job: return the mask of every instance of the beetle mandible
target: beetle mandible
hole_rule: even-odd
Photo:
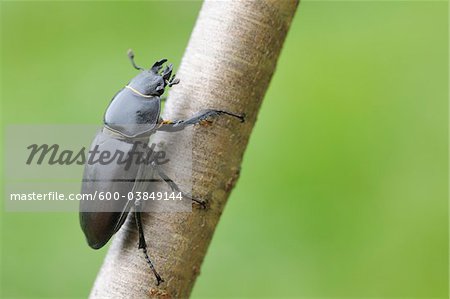
[[[97,134],[92,143],[91,148],[98,152],[110,151],[119,151],[130,154],[140,150],[145,150],[145,145],[151,135],[158,131],[180,131],[190,125],[194,125],[202,122],[213,116],[226,115],[236,118],[243,122],[245,116],[223,110],[211,109],[203,110],[185,120],[168,121],[161,118],[161,97],[167,87],[171,87],[181,81],[172,74],[172,64],[167,65],[162,71],[163,65],[168,59],[162,59],[154,63],[152,67],[147,70],[135,64],[133,51],[129,50],[128,56],[134,68],[141,72],[114,96],[105,112],[103,129]],[[94,200],[90,201],[80,201],[80,224],[90,248],[98,249],[103,247],[116,232],[120,229],[127,217],[131,208],[130,200],[121,200],[103,201],[95,200],[95,196],[100,192],[117,192],[124,194],[134,190],[145,172],[150,170],[143,167],[134,166],[129,169],[125,169],[113,163],[101,164],[91,164],[87,163],[84,170],[82,188],[82,193],[94,195]],[[140,200],[133,201],[135,219],[139,237],[138,249],[142,250],[146,260],[156,278],[157,285],[164,281],[156,270],[147,252],[147,248],[142,225]],[[205,206],[205,201],[193,197],[181,191],[176,183],[171,180],[154,162],[145,166],[150,168],[175,191],[182,193],[184,197]],[[141,143],[141,148],[136,147]]]

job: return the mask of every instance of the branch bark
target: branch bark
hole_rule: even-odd
[[[185,298],[189,296],[214,231],[229,195],[239,176],[241,160],[263,98],[275,69],[279,54],[298,4],[298,0],[272,0],[220,1],[206,0],[203,5],[177,75],[182,83],[173,88],[165,108],[164,119],[184,119],[205,108],[214,108],[247,114],[246,122],[242,124],[226,117],[214,118],[214,125],[207,127],[195,126],[192,156],[193,193],[196,197],[207,199],[209,204],[206,210],[194,208],[192,213],[146,213],[143,218],[145,234],[149,245],[149,253],[165,282],[157,288],[154,278],[137,247],[137,230],[131,216],[114,239],[90,294],[90,298]],[[176,156],[171,156],[171,164],[183,165],[185,151],[187,147],[183,140],[166,140]],[[172,174],[174,181],[183,182],[188,171],[182,165]]]

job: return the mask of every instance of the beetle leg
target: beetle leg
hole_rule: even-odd
[[[135,209],[134,210],[134,214],[139,236],[139,240],[138,249],[142,249],[146,261],[150,267],[157,280],[157,285],[164,281],[161,277],[157,272],[147,252],[147,246],[143,229],[142,221],[141,216],[141,201],[137,198],[134,202]],[[136,175],[135,182],[132,190],[133,194],[137,190],[142,190],[144,182],[148,179],[147,174],[153,176],[153,173],[149,173],[145,171],[146,167],[142,164],[141,164]],[[143,150],[148,150],[149,148],[147,147]]]
[[[157,172],[160,177],[169,185],[173,192],[177,192],[181,193],[182,196],[189,199],[194,202],[201,205],[204,208],[206,208],[206,204],[205,200],[197,199],[181,191],[177,184],[164,173],[157,164],[153,161],[151,165]]]
[[[168,124],[171,126],[162,126],[157,130],[163,131],[167,131],[171,132],[180,131],[189,125],[193,125],[198,124],[210,117],[218,116],[223,115],[228,115],[237,118],[242,122],[246,121],[245,120],[245,114],[240,114],[242,115],[237,114],[227,111],[223,110],[207,109],[208,110],[203,110],[199,112],[190,118],[186,120],[169,121],[167,120],[163,121],[163,124]]]
[[[140,200],[136,200],[135,203],[135,216],[136,224],[138,229],[139,237],[139,242],[138,249],[142,249],[145,258],[157,280],[157,285],[164,281],[161,277],[157,272],[153,264],[148,255],[147,250],[147,245],[145,239],[144,232],[142,227],[141,212],[141,205]]]

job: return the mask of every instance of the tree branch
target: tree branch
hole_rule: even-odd
[[[91,292],[90,298],[184,298],[189,296],[216,226],[228,197],[239,176],[240,165],[263,98],[275,68],[279,54],[298,4],[298,0],[276,0],[212,1],[207,0],[203,5],[177,75],[182,82],[172,90],[165,108],[164,119],[183,119],[204,108],[214,108],[247,114],[246,122],[242,123],[226,117],[215,118],[210,127],[196,126],[194,130],[192,175],[194,182],[192,193],[197,197],[207,199],[209,204],[208,209],[193,208],[192,213],[145,213],[143,219],[145,232],[149,246],[149,253],[165,282],[157,287],[154,278],[137,247],[137,232],[132,216],[117,234],[111,246]],[[188,147],[183,140],[166,140],[175,154],[170,160],[179,168],[171,175],[174,181],[183,182],[188,172],[183,166],[185,152]]]

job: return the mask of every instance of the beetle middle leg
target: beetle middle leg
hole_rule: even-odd
[[[135,214],[136,225],[138,229],[139,238],[139,242],[138,249],[142,249],[143,252],[147,263],[148,263],[157,280],[157,285],[164,281],[161,277],[157,272],[153,264],[148,255],[147,250],[147,246],[146,242],[142,225],[141,212],[141,204],[140,200],[135,200],[135,210],[134,214]]]
[[[153,161],[152,163],[151,161],[151,166],[155,169],[159,176],[169,185],[173,192],[177,192],[181,193],[182,196],[187,198],[198,204],[199,204],[204,208],[206,208],[206,204],[205,200],[197,199],[181,191],[177,184],[164,173],[157,164]]]

